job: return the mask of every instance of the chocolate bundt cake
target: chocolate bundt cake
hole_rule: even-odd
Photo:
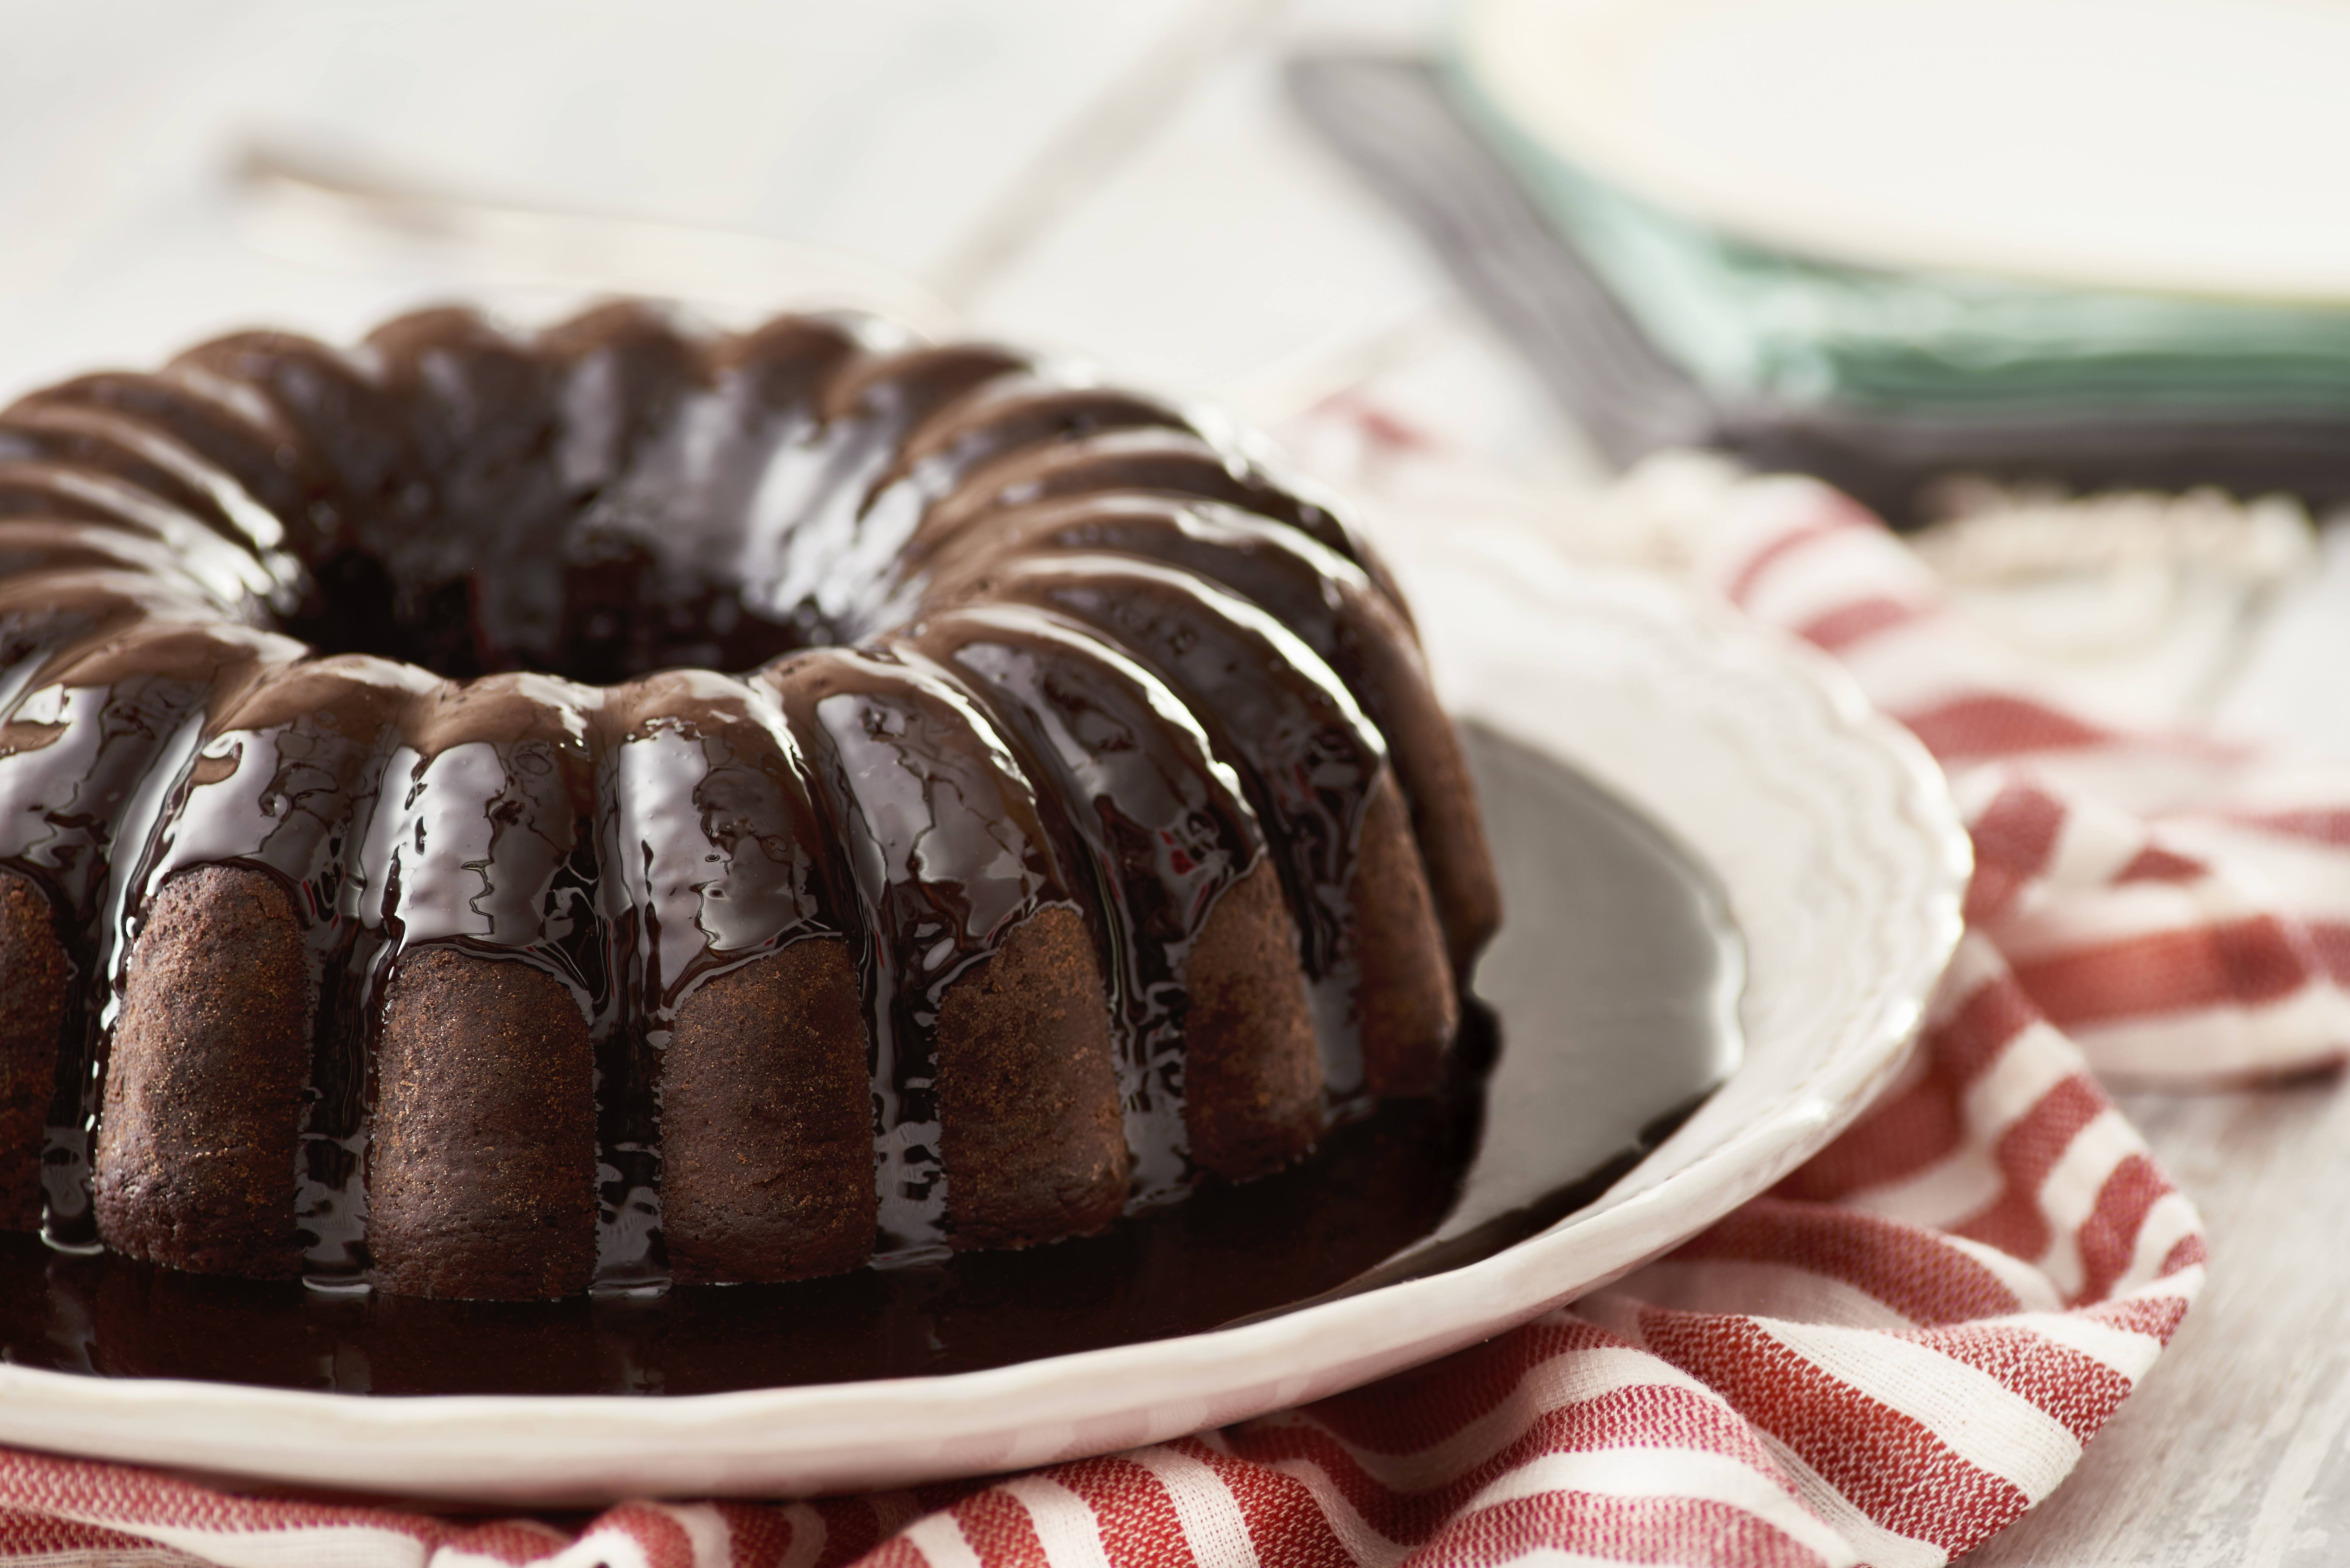
[[[444,1296],[530,1299],[678,1282],[773,1281],[1085,1233],[1208,1175],[1242,1179],[1290,1162],[1351,1109],[1434,1085],[1458,1018],[1458,983],[1499,913],[1467,772],[1392,583],[1335,515],[1277,483],[1210,422],[988,346],[924,347],[868,318],[792,316],[738,337],[695,337],[649,307],[622,304],[523,337],[452,309],[394,320],[352,353],[269,332],[208,342],[153,374],[95,374],[27,396],[0,417],[0,1224],[190,1270]]]

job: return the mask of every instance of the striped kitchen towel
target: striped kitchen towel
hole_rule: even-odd
[[[2189,732],[2153,732],[2104,722],[2070,705],[2011,647],[1970,626],[1943,598],[1933,574],[1865,511],[1818,483],[1792,477],[1738,478],[1716,472],[1695,515],[1672,520],[1692,576],[1749,613],[1835,653],[1879,707],[1908,726],[1943,763],[1972,832],[1979,864],[1966,911],[1971,926],[2005,955],[2024,992],[2102,1075],[2138,1082],[2224,1082],[2333,1064],[2350,1044],[2350,769],[2276,756]]]
[[[1683,549],[1698,581],[1835,653],[1949,765],[1978,844],[1969,932],[1929,1014],[1921,1051],[1869,1115],[1775,1190],[1609,1290],[1447,1360],[1312,1406],[1160,1446],[987,1481],[770,1505],[635,1502],[587,1521],[463,1521],[405,1509],[243,1498],[162,1473],[0,1452],[0,1563],[414,1565],[501,1563],[920,1568],[1336,1568],[1407,1563],[1939,1564],[1981,1542],[2051,1492],[2158,1355],[2196,1294],[2205,1259],[2199,1221],[2101,1091],[2092,1067],[2168,1077],[2228,1078],[2331,1060],[2350,1039],[2339,979],[2350,970],[2350,792],[2190,735],[2132,733],[2064,707],[1942,603],[1932,578],[1877,522],[1826,488],[1792,479],[1724,482]]]

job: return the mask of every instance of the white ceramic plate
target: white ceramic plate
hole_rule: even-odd
[[[1824,659],[1700,610],[1661,583],[1578,572],[1531,545],[1475,537],[1448,541],[1443,561],[1402,563],[1442,684],[1454,711],[1585,768],[1665,824],[1719,875],[1746,942],[1745,1060],[1701,1111],[1601,1202],[1488,1261],[1237,1328],[947,1376],[666,1398],[479,1397],[374,1398],[175,1381],[107,1380],[0,1366],[0,1442],[279,1481],[506,1503],[589,1504],[629,1495],[791,1495],[896,1485],[1035,1465],[1145,1444],[1335,1393],[1479,1341],[1622,1274],[1762,1190],[1835,1136],[1897,1067],[1956,936],[1968,846],[1934,765],[1908,736],[1879,718]]]
[[[2350,8],[2283,0],[1471,0],[1462,16],[1461,52],[1473,78],[1516,122],[1570,162],[1737,233],[1825,257],[1900,266],[1970,269],[2081,286],[2271,298],[2350,300],[2350,205],[2340,201],[2342,148],[2350,142]]]

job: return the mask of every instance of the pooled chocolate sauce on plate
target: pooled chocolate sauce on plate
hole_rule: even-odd
[[[685,1394],[955,1372],[1194,1332],[1492,1255],[1590,1202],[1634,1165],[1737,1064],[1742,949],[1713,879],[1647,817],[1575,772],[1495,732],[1471,728],[1468,750],[1500,859],[1509,919],[1484,958],[1447,1084],[1434,1100],[1394,1100],[1330,1134],[1306,1161],[1253,1183],[1207,1185],[1181,1203],[1143,1210],[1092,1238],[775,1285],[693,1286],[536,1303],[442,1301],[181,1272],[118,1257],[52,1251],[35,1237],[0,1236],[0,1357],[17,1365],[106,1376],[166,1376],[355,1393]]]

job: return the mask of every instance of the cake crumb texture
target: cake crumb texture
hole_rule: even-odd
[[[1127,1195],[1128,1155],[1109,1049],[1108,1018],[1094,943],[1080,916],[1069,909],[1048,909],[1025,920],[1001,948],[951,984],[938,1025],[938,1075],[948,1229],[956,1248],[1015,1246],[1094,1231],[1118,1217]]]
[[[96,1148],[93,1199],[100,1238],[118,1251],[192,1272],[281,1278],[296,1272],[300,1261],[293,1211],[301,1095],[309,1069],[311,986],[300,929],[284,886],[268,873],[245,867],[205,866],[172,877],[153,898],[127,968],[122,1008],[109,1052]]]
[[[1185,975],[1189,999],[1184,1017],[1185,1127],[1193,1163],[1205,1171],[1236,1179],[1270,1172],[1305,1153],[1320,1135],[1323,1073],[1304,980],[1296,957],[1297,940],[1270,855],[1220,897],[1189,957]]]
[[[0,871],[0,1230],[38,1231],[43,1215],[41,1165],[47,1114],[55,1091],[58,1039],[72,968],[56,932],[50,900],[43,891],[17,874]]]
[[[377,1061],[378,1099],[369,1179],[369,1244],[380,1284],[396,1293],[540,1300],[584,1292],[592,1278],[596,1248],[593,1058],[586,1020],[570,992],[551,976],[525,963],[446,948],[404,954],[390,990]]]
[[[875,1239],[876,1186],[867,1036],[858,977],[845,940],[811,937],[703,981],[680,1005],[662,1067],[663,1226],[674,1276],[682,1282],[785,1281],[842,1272],[865,1261]]]

